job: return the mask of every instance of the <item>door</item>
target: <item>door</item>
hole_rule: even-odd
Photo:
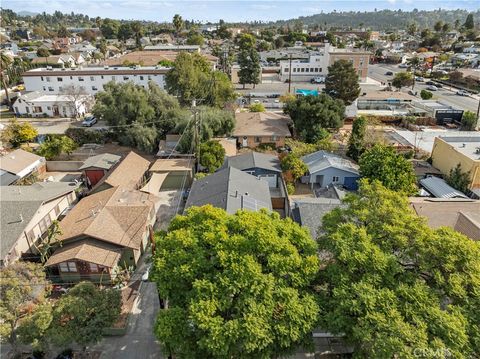
[[[53,115],[55,116],[59,116],[60,114],[59,109],[57,105],[53,105]]]
[[[242,140],[242,147],[248,147],[248,143],[247,138],[245,135]]]
[[[356,190],[358,189],[358,185],[357,183],[358,177],[345,177],[344,180],[344,186],[349,190]]]
[[[321,187],[323,187],[323,183],[324,177],[323,175],[316,175],[315,179],[315,183],[317,184]]]
[[[261,179],[266,180],[271,188],[276,188],[277,186],[277,175],[273,174],[269,174],[265,175],[259,176]]]

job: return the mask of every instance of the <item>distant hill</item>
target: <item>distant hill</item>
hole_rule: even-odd
[[[441,21],[449,23],[453,25],[457,19],[463,24],[467,16],[470,12],[466,10],[444,10],[440,9],[431,11],[421,11],[414,9],[413,11],[407,12],[400,10],[383,10],[368,12],[339,12],[323,13],[310,16],[300,17],[297,19],[283,20],[270,23],[277,26],[286,25],[293,26],[296,22],[300,21],[305,25],[317,25],[323,28],[327,28],[336,27],[341,28],[350,27],[354,28],[363,27],[369,28],[373,30],[390,30],[403,29],[410,23],[414,22],[421,28],[432,27],[437,21]],[[474,19],[477,24],[480,20],[480,9],[474,13]]]
[[[21,11],[17,13],[18,16],[22,16],[23,17],[28,16],[32,17],[38,15],[38,13],[27,11]]]

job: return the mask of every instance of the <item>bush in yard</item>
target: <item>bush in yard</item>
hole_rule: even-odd
[[[105,136],[102,132],[98,131],[87,130],[83,128],[69,128],[65,131],[65,135],[69,137],[80,146],[85,145],[83,144],[90,143],[101,144],[105,143]]]
[[[308,171],[308,168],[301,158],[294,154],[289,154],[281,159],[281,165],[282,171],[286,172],[290,172],[292,176],[294,181],[295,181],[302,176]]]
[[[253,103],[255,104],[251,104],[249,107],[250,112],[265,112],[265,106],[261,103]]]
[[[210,140],[200,145],[200,164],[207,169],[208,173],[212,173],[222,166],[225,156],[225,150],[219,142],[214,140]]]
[[[34,140],[38,134],[38,131],[28,122],[19,122],[16,120],[12,120],[3,130],[0,137],[3,142],[8,142],[14,148],[20,147],[22,144],[30,142]]]
[[[37,154],[44,157],[48,160],[51,160],[63,153],[65,153],[69,155],[78,147],[76,143],[70,138],[66,136],[59,136],[49,135],[44,143],[41,144],[37,150]]]

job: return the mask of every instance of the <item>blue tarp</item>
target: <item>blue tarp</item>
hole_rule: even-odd
[[[298,89],[296,91],[296,95],[307,96],[318,96],[318,90],[299,89]]]

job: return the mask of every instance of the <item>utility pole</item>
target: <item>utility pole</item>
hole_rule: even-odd
[[[200,153],[200,136],[199,125],[200,123],[198,114],[198,110],[196,106],[196,99],[195,99],[193,100],[192,101],[192,110],[194,118],[194,152],[196,159],[196,171],[200,170],[199,169]]]
[[[290,52],[289,59],[289,71],[288,88],[288,93],[290,93],[291,89],[291,85],[292,63],[292,55]]]

